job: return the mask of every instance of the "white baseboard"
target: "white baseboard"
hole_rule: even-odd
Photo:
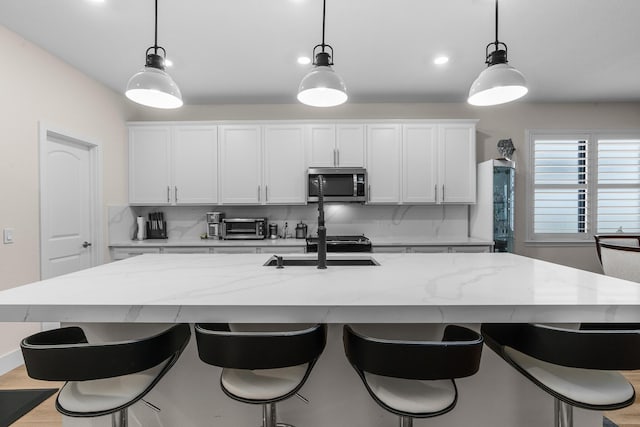
[[[22,365],[24,362],[21,350],[17,349],[4,354],[0,358],[0,375],[3,375],[8,372]]]

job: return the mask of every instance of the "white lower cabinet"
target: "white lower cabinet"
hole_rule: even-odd
[[[412,253],[446,253],[450,252],[450,247],[446,246],[414,246],[410,247],[407,247],[407,252]]]
[[[372,252],[377,253],[403,253],[407,252],[407,248],[403,246],[396,246],[392,245],[386,246],[377,246],[377,245],[372,247]]]
[[[450,248],[450,252],[454,252],[475,253],[487,253],[492,252],[492,247],[488,245],[484,246],[454,246]]]
[[[210,253],[210,247],[162,247],[162,253],[171,254],[206,254]]]
[[[145,254],[160,254],[160,247],[134,248],[121,247],[120,248],[111,248],[111,257],[113,261],[121,260],[135,256]]]
[[[456,246],[432,245],[409,246],[391,245],[374,245],[372,249],[373,252],[382,253],[458,253],[485,253],[492,252],[492,247],[489,245],[460,245]]]

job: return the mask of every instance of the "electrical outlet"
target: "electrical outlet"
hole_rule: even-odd
[[[9,244],[14,243],[14,229],[12,228],[4,228],[3,231],[3,243],[5,244]]]

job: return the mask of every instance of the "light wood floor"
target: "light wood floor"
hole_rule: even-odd
[[[57,427],[62,426],[62,417],[55,409],[55,394],[11,426],[18,427]],[[620,427],[640,427],[640,371],[625,373],[625,375],[637,390],[636,402],[632,405],[621,410],[606,412],[605,415]],[[63,383],[41,381],[30,379],[27,375],[23,365],[0,377],[0,389],[13,389],[48,388],[60,387]]]
[[[62,415],[57,412],[55,408],[55,403],[56,393],[40,405],[17,421],[11,425],[17,427],[55,427],[62,426]],[[25,366],[21,366],[0,377],[0,389],[23,389],[54,388],[61,387],[64,383],[58,382],[40,381],[29,378],[24,367]]]

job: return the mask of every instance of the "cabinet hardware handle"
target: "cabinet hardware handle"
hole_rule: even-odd
[[[443,183],[442,188],[442,202],[445,202],[445,187]]]
[[[337,150],[335,149],[333,149],[333,158],[334,166],[337,166],[336,153]]]
[[[336,166],[339,166],[340,164],[339,153],[339,149],[336,149]]]
[[[268,202],[268,185],[265,185],[265,201]]]
[[[178,190],[176,185],[174,188],[175,203],[176,202],[177,204],[178,200]]]
[[[435,185],[434,186],[435,198],[435,202],[438,202],[437,184]]]
[[[167,186],[167,203],[170,203],[170,186]]]
[[[261,201],[260,186],[259,184],[258,186],[257,194],[258,196],[258,202],[260,202]]]

